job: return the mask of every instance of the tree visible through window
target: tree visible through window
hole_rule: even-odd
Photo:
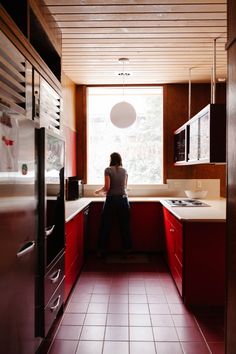
[[[88,176],[88,184],[102,184],[104,180],[104,170],[109,164],[111,152],[118,152],[122,155],[123,165],[127,170],[129,177],[128,184],[158,184],[163,183],[163,87],[157,87],[117,87],[94,87],[88,89]],[[136,110],[137,116],[136,122],[131,126],[125,129],[119,128],[113,125],[110,119],[110,112],[114,104],[124,100],[132,104]]]

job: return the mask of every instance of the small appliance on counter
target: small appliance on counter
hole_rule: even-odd
[[[71,176],[73,177],[68,177],[67,184],[67,198],[65,198],[69,201],[70,200],[76,200],[82,197],[83,197],[83,181],[78,179],[76,176]]]

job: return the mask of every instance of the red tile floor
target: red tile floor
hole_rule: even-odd
[[[219,312],[206,310],[193,313],[184,306],[173,281],[161,257],[152,255],[148,257],[148,263],[133,263],[129,260],[122,263],[108,263],[104,260],[100,260],[90,256],[74,288],[49,351],[50,354],[175,354],[181,353],[195,354],[203,354],[207,353],[220,354],[224,353],[224,327],[223,314]]]

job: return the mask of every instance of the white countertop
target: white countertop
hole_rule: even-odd
[[[226,199],[222,198],[213,200],[207,199],[201,200],[205,203],[209,205],[209,207],[172,207],[168,205],[165,201],[167,199],[187,199],[185,198],[174,198],[166,197],[168,198],[160,197],[130,197],[129,200],[131,202],[160,202],[164,206],[174,215],[179,219],[186,222],[226,222]],[[102,202],[106,199],[103,197],[95,197],[91,198],[81,198],[77,200],[73,201],[66,201],[65,214],[66,222],[72,219],[75,215],[86,207],[92,202]]]
[[[176,206],[172,207],[167,204],[164,200],[161,201],[164,206],[174,215],[179,219],[186,222],[226,222],[226,199],[222,198],[223,199],[211,200],[200,200],[210,206],[186,207],[178,207]]]

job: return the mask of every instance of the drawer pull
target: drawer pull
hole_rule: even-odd
[[[55,225],[54,225],[51,227],[46,228],[45,233],[46,231],[46,236],[50,236],[52,233],[55,227]]]
[[[170,228],[170,232],[174,232],[175,230],[172,228]]]
[[[60,304],[61,295],[60,294],[56,300],[55,299],[54,305],[50,307],[51,312],[55,312],[58,308]]]
[[[49,276],[49,278],[53,284],[57,282],[60,276],[61,270],[62,269],[59,269],[54,272],[53,273],[53,274]]]

